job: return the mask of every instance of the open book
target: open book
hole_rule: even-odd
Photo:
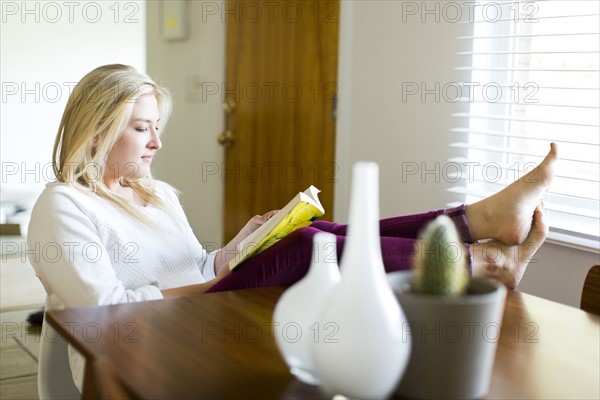
[[[318,198],[318,193],[321,191],[311,185],[308,189],[303,192],[298,193],[285,207],[280,210],[259,228],[238,244],[236,256],[229,263],[229,267],[231,271],[244,261],[253,256],[266,249],[296,229],[307,226],[324,214],[324,210]]]

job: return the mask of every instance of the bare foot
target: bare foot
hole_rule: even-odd
[[[503,243],[497,240],[491,240],[471,245],[473,260],[473,276],[477,276],[491,278],[500,281],[509,288],[513,289],[517,287],[525,271],[528,264],[532,259],[533,255],[537,252],[547,236],[548,227],[544,219],[544,215],[542,210],[539,206],[534,212],[533,221],[527,236],[521,244],[512,246]]]
[[[554,177],[554,170],[557,158],[557,146],[551,142],[551,149],[543,161],[536,168],[494,195],[466,207],[466,216],[469,223],[475,240],[488,239],[494,239],[507,245],[515,245],[523,243],[528,237],[532,222],[534,211],[541,203]]]

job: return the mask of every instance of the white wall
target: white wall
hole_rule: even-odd
[[[2,0],[0,4],[2,22],[0,30],[0,78],[2,86],[0,109],[0,157],[2,168],[2,201],[18,196],[22,193],[38,193],[46,182],[53,179],[50,165],[53,143],[68,96],[76,82],[95,67],[110,63],[123,63],[133,65],[144,72],[146,63],[145,40],[145,3],[141,1],[120,2],[88,1],[69,2],[57,1],[43,1],[27,2]]]
[[[455,37],[469,33],[470,25],[450,23],[430,15],[423,24],[420,15],[409,15],[401,1],[343,1],[340,34],[340,63],[339,67],[340,103],[339,108],[337,161],[340,167],[340,182],[335,193],[336,221],[346,221],[347,217],[351,164],[364,158],[380,163],[381,213],[383,217],[444,207],[452,199],[446,190],[449,185],[443,172],[443,163],[451,154],[447,145],[450,139],[448,129],[458,123],[450,114],[459,111],[461,106],[433,93],[422,96],[421,93],[410,95],[408,89],[414,85],[435,91],[436,83],[442,87],[446,84],[466,80],[468,76],[453,69],[456,51],[463,50]],[[407,173],[416,167],[415,174]]]
[[[221,245],[223,233],[223,183],[219,174],[203,177],[203,171],[208,171],[205,165],[221,167],[224,155],[223,149],[215,140],[223,128],[224,123],[220,92],[212,94],[202,89],[218,87],[224,82],[225,64],[225,27],[220,16],[207,12],[215,7],[220,7],[222,3],[211,1],[192,1],[187,4],[188,35],[186,40],[168,41],[163,38],[161,28],[161,4],[151,0],[147,5],[147,15],[148,73],[156,80],[168,86],[175,97],[174,112],[163,137],[163,147],[154,164],[154,175],[172,184],[182,192],[181,199],[190,223],[198,238],[207,248]]]

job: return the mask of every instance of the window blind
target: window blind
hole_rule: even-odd
[[[462,111],[454,114],[457,124],[450,132],[454,157],[448,161],[461,168],[454,176],[456,184],[449,189],[456,197],[457,202],[471,203],[498,191],[536,166],[548,151],[550,142],[557,142],[560,157],[556,178],[545,200],[550,229],[549,239],[597,251],[600,232],[600,82],[599,77],[600,51],[600,2],[596,0],[547,0],[543,1],[478,1],[474,7],[471,20],[462,22],[472,24],[472,35],[457,38],[471,50],[456,53],[457,67],[470,75],[470,81],[460,83]]]

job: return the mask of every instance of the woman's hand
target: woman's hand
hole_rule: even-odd
[[[220,249],[215,258],[215,272],[218,278],[223,274],[229,274],[228,262],[234,257],[237,252],[237,245],[265,223],[274,215],[279,211],[277,210],[273,210],[261,215],[257,215],[251,218],[234,238],[224,247]]]
[[[266,213],[262,215],[257,215],[251,218],[240,231],[232,241],[236,241],[236,243],[243,240],[255,231],[261,226],[265,223],[274,215],[278,212],[278,210],[274,210]]]

